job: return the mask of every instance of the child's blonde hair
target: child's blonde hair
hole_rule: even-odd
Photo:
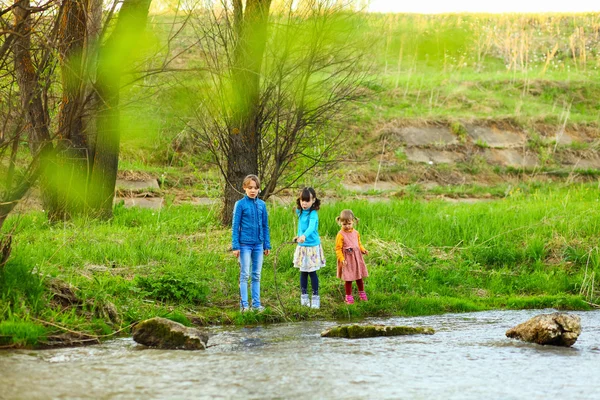
[[[340,225],[344,222],[348,222],[353,221],[359,222],[359,220],[350,209],[345,209],[341,211],[340,215],[336,218],[336,222]]]
[[[250,174],[245,177],[243,181],[243,188],[246,188],[251,181],[255,182],[258,189],[259,187],[260,189],[260,182],[259,177],[253,174]]]

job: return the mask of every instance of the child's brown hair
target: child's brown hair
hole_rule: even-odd
[[[336,221],[340,226],[343,222],[350,221],[354,221],[359,222],[359,220],[350,209],[345,209],[341,211],[340,216],[336,217]]]
[[[243,188],[246,188],[248,184],[252,181],[256,183],[257,188],[260,188],[260,182],[259,177],[253,174],[250,174],[246,176],[243,181]]]

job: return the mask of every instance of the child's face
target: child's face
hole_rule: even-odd
[[[315,199],[311,194],[309,201],[307,201],[303,199],[300,200],[300,204],[303,210],[308,210],[311,208],[315,201]]]
[[[346,231],[351,231],[353,228],[353,220],[343,220],[341,223],[342,229],[344,229]]]
[[[257,197],[259,192],[259,190],[258,186],[255,181],[250,181],[244,188],[246,194],[249,198],[253,199]]]

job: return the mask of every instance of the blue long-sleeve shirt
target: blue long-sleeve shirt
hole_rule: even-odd
[[[299,218],[297,236],[299,237],[303,235],[306,237],[305,242],[297,244],[300,246],[310,247],[319,245],[321,243],[318,231],[319,220],[317,210],[295,210]]]
[[[247,196],[245,196],[235,203],[232,221],[232,250],[239,250],[242,244],[253,245],[262,243],[264,250],[271,250],[270,235],[267,211],[265,202],[257,198],[251,199]]]

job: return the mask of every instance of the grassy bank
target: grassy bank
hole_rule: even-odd
[[[299,307],[298,271],[290,266],[294,246],[281,244],[294,236],[295,227],[292,207],[272,206],[270,212],[274,253],[267,258],[263,271],[262,296],[269,310],[262,314],[239,314],[238,309],[237,264],[229,253],[230,231],[219,226],[217,206],[171,206],[159,211],[117,208],[114,219],[108,223],[80,220],[60,225],[49,225],[41,212],[12,217],[8,226],[14,230],[13,256],[0,272],[0,346],[41,346],[49,343],[58,335],[84,333],[91,337],[108,337],[136,321],[155,316],[165,316],[187,324],[242,324],[323,318],[344,320],[369,316],[414,315],[483,310],[493,308],[542,308],[585,309],[598,302],[593,278],[600,267],[598,244],[600,230],[597,185],[524,186],[509,193],[503,199],[472,204],[406,198],[377,203],[357,202],[330,202],[326,197],[320,214],[322,239],[329,265],[320,272],[322,309],[317,311]],[[370,276],[365,282],[370,301],[349,307],[342,302],[343,285],[335,276],[334,238],[338,230],[334,217],[344,208],[352,208],[361,220],[358,228],[370,253],[367,259]],[[277,255],[276,274],[273,267]]]
[[[355,20],[357,43],[368,42],[368,47],[364,49],[368,78],[361,85],[362,97],[343,124],[347,143],[335,149],[341,161],[333,172],[316,171],[315,184],[335,192],[348,183],[373,183],[375,179],[407,185],[434,181],[448,188],[458,183],[471,182],[493,187],[507,180],[586,180],[595,170],[578,169],[574,161],[565,167],[565,160],[591,157],[589,152],[598,150],[600,112],[598,104],[600,64],[598,50],[600,19],[598,13],[576,14],[458,14],[436,15],[397,14],[366,14]],[[165,188],[179,190],[199,196],[217,197],[223,184],[203,148],[194,147],[186,123],[193,123],[194,109],[201,101],[207,77],[202,71],[188,70],[205,64],[196,46],[190,46],[197,37],[191,26],[185,26],[172,42],[179,69],[154,75],[123,90],[123,133],[120,166],[122,170],[146,173],[163,181]],[[485,148],[485,143],[464,144],[467,124],[492,125],[523,133],[526,137],[525,150],[539,158],[539,166],[528,170],[499,166],[477,156],[478,145]],[[406,160],[403,144],[394,132],[402,126],[449,126],[462,141],[449,151],[463,151],[468,161],[430,166]],[[154,16],[149,25],[157,42],[166,46],[173,16]],[[557,133],[564,131],[574,138],[569,145],[556,144]],[[181,28],[182,20],[175,18],[176,28]]]
[[[600,56],[598,52],[600,17],[599,13],[563,14],[465,14],[432,15],[404,14],[364,14],[350,27],[356,31],[357,42],[367,42],[367,48],[362,48],[371,75],[364,83],[364,98],[348,122],[353,133],[369,138],[369,133],[384,124],[396,120],[436,121],[509,120],[526,129],[534,130],[534,124],[598,127],[600,116],[598,106]],[[123,150],[128,162],[134,165],[180,164],[190,160],[170,147],[171,142],[181,140],[185,133],[185,122],[193,117],[194,93],[202,93],[207,77],[200,71],[191,72],[186,69],[204,65],[205,61],[193,43],[196,37],[192,27],[183,23],[183,18],[164,15],[152,17],[149,27],[157,43],[166,46],[174,23],[175,30],[182,29],[171,42],[179,70],[153,76],[128,88],[123,94],[125,109],[123,115]]]

